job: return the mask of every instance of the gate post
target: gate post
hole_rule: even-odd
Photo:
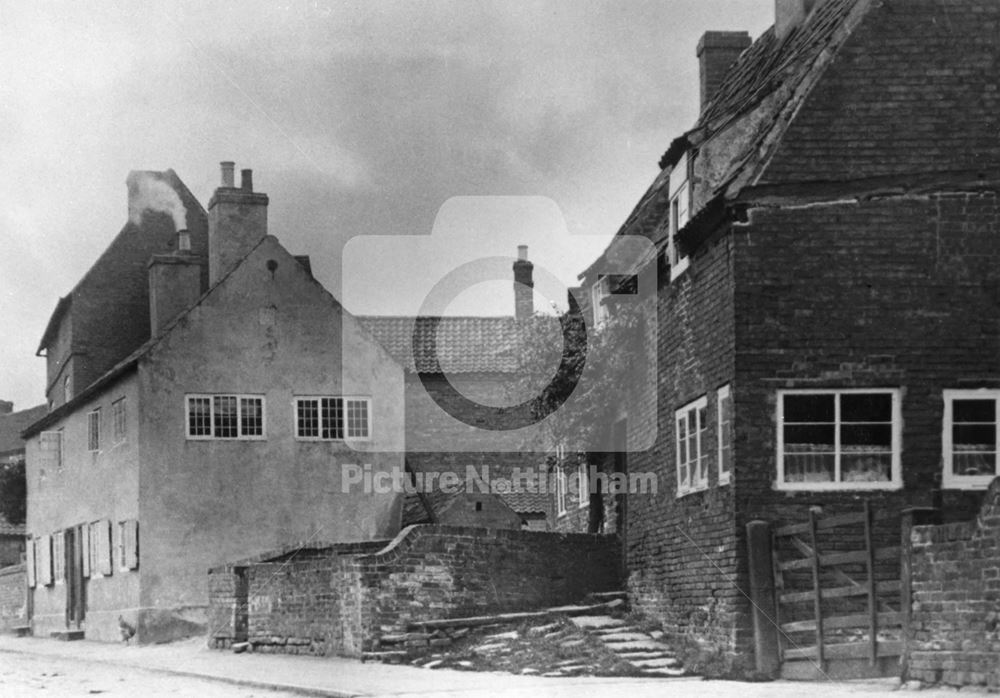
[[[777,619],[771,532],[769,522],[756,520],[746,524],[749,577],[753,619],[755,648],[755,666],[758,673],[773,678],[780,673],[779,638]]]

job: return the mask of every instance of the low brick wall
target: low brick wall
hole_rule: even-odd
[[[24,563],[0,568],[0,630],[4,630],[28,624],[26,568]]]
[[[911,534],[912,612],[906,659],[909,679],[951,686],[987,686],[1000,691],[1000,548],[1000,478],[996,478],[987,492],[979,516],[973,521],[935,526],[915,526]]]
[[[256,651],[304,654],[356,656],[378,648],[380,637],[421,621],[498,612],[530,610],[581,601],[588,593],[619,589],[619,548],[615,538],[608,536],[442,526],[410,526],[392,541],[340,546],[262,561],[244,561],[212,570],[209,577],[211,630],[209,646],[222,649],[240,641],[249,641]]]

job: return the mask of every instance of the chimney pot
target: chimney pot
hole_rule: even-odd
[[[527,245],[518,245],[518,259],[513,263],[515,307],[515,318],[519,320],[530,318],[534,314],[533,281],[533,265],[527,258]]]
[[[722,83],[729,69],[736,61],[742,52],[752,44],[749,33],[744,31],[706,31],[698,43],[696,54],[699,59],[701,109],[703,109],[715,95]]]
[[[528,260],[528,245],[518,245],[518,260]]]
[[[232,188],[235,186],[234,181],[234,173],[235,163],[231,161],[224,161],[220,163],[221,169],[221,187]]]
[[[13,401],[0,400],[0,414],[8,414],[12,413],[14,405]]]
[[[241,187],[244,191],[248,192],[252,192],[253,190],[252,169],[241,169]]]

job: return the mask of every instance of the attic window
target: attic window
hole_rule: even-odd
[[[667,252],[671,270],[671,279],[677,278],[687,267],[689,261],[687,256],[682,253],[677,244],[676,237],[680,230],[686,225],[690,218],[690,206],[691,196],[689,178],[690,161],[687,153],[684,153],[670,172],[668,189],[670,201],[669,212],[669,227],[667,247]]]

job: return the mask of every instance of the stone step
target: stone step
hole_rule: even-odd
[[[27,637],[31,635],[31,628],[30,624],[25,626],[16,626],[10,629],[10,633],[16,637]]]
[[[666,644],[647,638],[648,639],[613,643],[609,643],[604,646],[616,653],[621,653],[633,651],[657,651],[670,652],[671,648]]]
[[[570,618],[571,622],[578,627],[599,632],[610,632],[627,625],[625,620],[605,615],[587,615]]]
[[[604,634],[600,636],[600,640],[604,643],[608,645],[616,644],[624,642],[645,641],[653,641],[647,634],[639,632],[619,632],[615,633]]]
[[[630,660],[631,664],[636,667],[646,669],[680,668],[681,663],[676,657],[664,657],[660,658]]]
[[[71,630],[66,630],[52,631],[50,634],[50,638],[62,641],[76,641],[84,639],[84,630],[78,630],[75,629]]]
[[[628,592],[623,590],[617,590],[615,591],[589,593],[587,598],[597,601],[607,601],[617,599],[624,601],[628,601]]]
[[[362,662],[371,661],[375,661],[389,663],[397,663],[403,661],[408,657],[408,653],[404,651],[370,651],[362,653],[361,658]]]
[[[624,624],[620,626],[615,626],[595,629],[595,630],[590,631],[601,637],[611,634],[622,633],[632,633],[641,632],[638,628]]]
[[[656,650],[649,651],[636,651],[616,653],[619,658],[628,661],[646,659],[655,659],[665,657],[673,657],[672,653],[666,651]]]
[[[646,676],[678,677],[685,675],[685,670],[682,668],[649,668],[642,670],[642,674]]]

